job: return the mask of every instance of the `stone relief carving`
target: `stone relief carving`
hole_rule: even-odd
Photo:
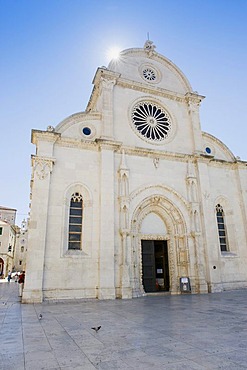
[[[153,160],[153,161],[155,168],[158,168],[159,164],[159,158],[157,157],[156,156]]]
[[[101,80],[102,86],[103,88],[108,90],[112,90],[113,87],[116,83],[116,79],[112,79],[104,78],[102,76]]]
[[[149,56],[153,54],[155,51],[156,46],[154,45],[153,41],[147,40],[144,45],[144,49],[148,54]]]
[[[131,201],[136,197],[143,192],[147,190],[151,190],[152,189],[156,191],[156,192],[160,190],[161,192],[166,191],[173,194],[178,198],[180,199],[187,209],[190,209],[190,206],[188,202],[177,192],[174,189],[162,184],[157,184],[159,185],[149,185],[142,187],[139,188],[131,193],[130,194],[130,201]],[[168,204],[167,205],[168,207]]]
[[[54,160],[50,159],[47,159],[39,157],[34,157],[33,160],[34,161],[33,168],[33,175],[35,175],[35,173],[40,180],[44,180],[52,171],[53,164]]]
[[[52,126],[50,124],[47,128],[47,131],[50,132],[54,132],[55,130],[56,129]]]

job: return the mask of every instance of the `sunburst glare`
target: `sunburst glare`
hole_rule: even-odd
[[[118,47],[111,47],[113,48],[109,48],[107,52],[107,58],[110,60],[118,60],[120,56],[121,49]]]

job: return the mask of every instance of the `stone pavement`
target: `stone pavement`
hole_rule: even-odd
[[[247,290],[201,295],[184,295],[176,296],[164,295],[125,300],[104,301],[90,300],[23,305],[19,303],[17,283],[0,283],[0,370],[18,370],[61,369],[65,370],[124,369],[211,370],[216,369],[233,370],[247,369]],[[90,327],[102,325],[97,334]],[[41,312],[43,316],[42,320],[37,319]]]

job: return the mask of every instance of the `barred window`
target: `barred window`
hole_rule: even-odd
[[[223,208],[220,204],[217,204],[216,207],[216,215],[217,219],[218,233],[220,246],[221,252],[225,252],[229,250],[227,236],[225,221],[224,213]]]
[[[81,194],[77,193],[74,193],[71,198],[70,204],[69,217],[69,228],[68,245],[68,249],[76,250],[80,250],[81,248],[82,227],[83,209],[83,200]]]

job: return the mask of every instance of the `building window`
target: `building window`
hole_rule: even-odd
[[[19,265],[22,265],[22,260],[19,260]]]
[[[9,252],[11,252],[12,248],[11,244],[10,246],[9,244],[8,251]]]
[[[80,250],[81,248],[82,223],[83,209],[83,202],[81,194],[77,193],[74,193],[71,198],[70,204],[69,217],[69,228],[68,245],[68,249],[71,250]]]
[[[2,235],[3,228],[1,226],[0,229],[0,235]]]
[[[171,130],[171,119],[167,112],[161,107],[156,104],[150,103],[152,102],[146,102],[139,103],[134,106],[132,113],[132,122],[136,131],[139,135],[144,137],[152,141],[162,141],[168,138],[170,134]]]
[[[216,213],[218,230],[219,240],[221,252],[225,252],[229,250],[227,236],[224,213],[222,206],[219,204],[217,204],[216,207]]]
[[[21,246],[21,252],[24,252],[24,246]]]

